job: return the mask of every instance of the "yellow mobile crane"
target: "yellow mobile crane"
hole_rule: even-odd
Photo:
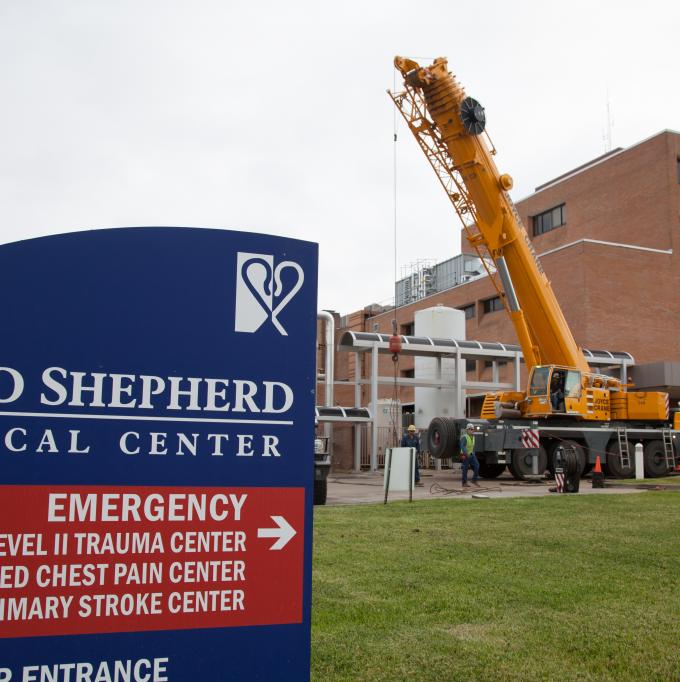
[[[486,396],[481,415],[482,419],[521,420],[538,425],[555,424],[555,418],[568,425],[578,421],[618,424],[612,443],[607,442],[612,474],[627,475],[631,470],[627,439],[628,428],[656,427],[668,432],[669,401],[667,393],[634,391],[614,377],[593,372],[575,341],[519,216],[508,194],[513,185],[511,177],[498,171],[493,159],[496,150],[485,132],[485,110],[475,99],[468,97],[450,72],[445,58],[438,58],[429,66],[422,67],[411,59],[396,57],[394,63],[404,80],[404,90],[390,95],[432,166],[462,222],[469,242],[479,255],[511,318],[521,346],[529,376],[527,391],[491,393]],[[665,465],[657,467],[658,476],[674,463],[673,446],[668,433],[655,434],[655,458]],[[584,437],[573,443],[579,447],[583,466],[589,462]],[[448,436],[447,441],[455,440],[455,431],[435,425],[433,433]],[[580,433],[569,432],[570,438],[578,438]],[[553,434],[552,445],[560,439]]]

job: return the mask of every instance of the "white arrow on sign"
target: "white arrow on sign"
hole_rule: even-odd
[[[281,550],[297,533],[290,524],[281,516],[271,516],[270,518],[277,524],[278,528],[258,528],[258,538],[277,538],[277,541],[268,549],[273,550]]]

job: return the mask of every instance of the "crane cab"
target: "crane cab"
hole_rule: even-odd
[[[568,415],[583,416],[584,389],[582,372],[576,369],[552,365],[537,365],[532,368],[530,373],[525,405],[524,416],[533,417],[556,415]]]

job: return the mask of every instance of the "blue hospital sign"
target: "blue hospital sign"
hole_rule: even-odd
[[[309,678],[317,255],[316,244],[249,233],[181,228],[133,228],[74,233],[0,246],[0,682],[159,682],[239,680],[303,680]]]

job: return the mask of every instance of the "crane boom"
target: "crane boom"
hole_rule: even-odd
[[[589,373],[590,369],[572,334],[519,216],[508,194],[513,184],[510,176],[498,172],[490,150],[481,134],[485,124],[484,110],[476,101],[468,97],[449,71],[446,58],[436,58],[430,67],[422,67],[413,60],[395,57],[395,66],[404,78],[405,91],[390,94],[438,176],[463,223],[468,240],[483,260],[492,259],[496,272],[489,271],[514,325],[529,370],[536,365],[561,365]]]

